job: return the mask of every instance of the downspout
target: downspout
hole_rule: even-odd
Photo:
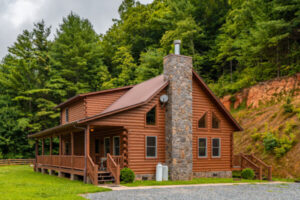
[[[85,138],[84,142],[85,140],[84,147],[85,160],[84,173],[84,183],[87,183],[87,159],[86,144],[87,139],[86,136],[86,132],[87,128],[85,127],[76,127],[74,124],[74,128],[75,128],[79,129],[84,130],[84,138]]]

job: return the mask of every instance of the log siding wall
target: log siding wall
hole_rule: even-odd
[[[86,111],[87,117],[89,117],[100,113],[115,101],[128,91],[129,90],[118,90],[120,91],[115,91],[98,95],[87,96],[86,99],[86,105],[87,103]]]
[[[73,103],[69,105],[68,106],[63,108],[61,112],[61,122],[62,124],[66,124],[66,108],[68,108],[69,117],[69,121],[67,123],[75,121],[81,119],[85,118],[85,109],[84,100],[80,100],[80,101]]]
[[[214,171],[231,171],[232,142],[233,127],[231,123],[225,117],[216,106],[214,103],[204,91],[195,79],[193,82],[193,172]],[[207,138],[207,156],[204,158],[198,158],[198,138]],[[212,158],[212,138],[220,138],[221,148],[221,154],[220,158]],[[198,119],[206,112],[207,117],[207,128],[198,128]],[[220,122],[220,129],[212,129],[212,112],[216,115]]]
[[[155,172],[157,162],[165,163],[165,107],[162,107],[159,102],[159,97],[167,92],[163,91],[157,95],[146,105],[136,108],[119,113],[108,117],[96,120],[90,124],[94,125],[101,125],[122,126],[128,130],[128,159],[129,167],[137,174],[154,174]],[[145,142],[146,136],[157,136],[157,158],[146,158],[146,146]],[[157,117],[158,117],[156,125],[152,126],[146,125],[145,120],[145,115],[155,104],[157,107]]]

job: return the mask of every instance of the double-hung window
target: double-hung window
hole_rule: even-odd
[[[157,156],[157,137],[155,136],[146,136],[146,157],[149,158],[156,158]]]
[[[221,155],[221,142],[220,138],[213,138],[212,141],[212,157],[220,157]]]
[[[200,158],[207,157],[207,139],[205,138],[199,138],[198,141],[198,157]]]

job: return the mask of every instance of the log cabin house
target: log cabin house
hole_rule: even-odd
[[[169,176],[171,180],[186,180],[196,177],[231,177],[233,168],[233,135],[235,131],[242,131],[241,127],[220,102],[192,67],[192,58],[177,54],[168,55],[164,59],[164,70],[163,74],[139,84],[78,95],[60,104],[56,108],[61,110],[61,118],[60,125],[28,136],[36,140],[36,155],[35,170],[51,174],[56,173],[60,176],[69,176],[72,180],[82,176],[84,181],[96,184],[112,181],[119,184],[120,170],[124,167],[129,167],[136,173],[136,179],[153,179],[156,171],[156,165],[163,162],[169,166]],[[56,156],[53,152],[53,138],[59,138],[59,151]],[[45,139],[49,140],[49,154],[45,153]],[[39,154],[39,140],[42,141],[42,147]]]

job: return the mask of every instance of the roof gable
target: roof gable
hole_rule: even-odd
[[[193,76],[202,87],[205,92],[209,95],[216,105],[220,110],[228,119],[233,125],[235,129],[235,131],[242,131],[243,129],[233,117],[230,113],[224,106],[205,83],[201,77],[199,76],[195,70],[193,70]]]

